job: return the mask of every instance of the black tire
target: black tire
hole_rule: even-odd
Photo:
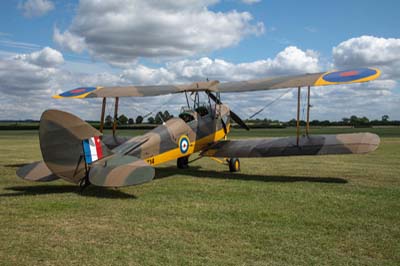
[[[229,161],[229,168],[230,172],[239,172],[240,170],[240,162],[238,158],[231,158]]]
[[[190,157],[186,156],[188,157],[182,157],[177,159],[177,167],[180,169],[185,169],[189,167],[188,164],[188,160],[189,162],[188,158]]]

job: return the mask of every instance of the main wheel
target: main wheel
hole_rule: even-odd
[[[189,167],[188,164],[188,158],[189,158],[187,155],[186,157],[182,157],[177,159],[177,167],[180,169],[185,169]]]
[[[238,158],[233,158],[229,159],[229,168],[230,172],[239,172],[240,170],[240,162]]]

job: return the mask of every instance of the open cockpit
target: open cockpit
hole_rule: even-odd
[[[191,122],[192,121],[197,120],[210,115],[210,114],[214,113],[213,110],[212,106],[204,104],[194,109],[192,108],[188,108],[187,106],[183,107],[182,107],[180,112],[179,117],[187,123]]]

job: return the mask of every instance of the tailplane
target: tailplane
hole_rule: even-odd
[[[37,182],[47,182],[57,180],[60,178],[51,172],[43,161],[40,161],[25,165],[17,170],[16,174],[21,178],[25,180]]]
[[[98,161],[92,164],[89,174],[89,182],[97,186],[110,187],[117,187],[137,185],[151,181],[154,178],[155,172],[154,168],[146,163],[145,161],[133,156],[125,155],[116,154]]]

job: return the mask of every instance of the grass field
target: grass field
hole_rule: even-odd
[[[343,156],[241,159],[242,172],[231,174],[226,167],[208,159],[197,160],[188,170],[176,170],[174,162],[156,169],[156,181],[142,185],[115,190],[90,187],[81,196],[77,187],[62,181],[40,184],[23,181],[14,175],[19,165],[41,159],[36,131],[0,131],[0,265],[400,265],[400,128],[370,129],[313,129],[313,133],[332,133],[362,131],[377,132],[381,137],[381,144],[378,150],[368,155],[347,155]],[[270,129],[247,132],[238,130],[231,133],[233,138],[293,135],[293,129]],[[127,135],[130,131],[120,131]]]

